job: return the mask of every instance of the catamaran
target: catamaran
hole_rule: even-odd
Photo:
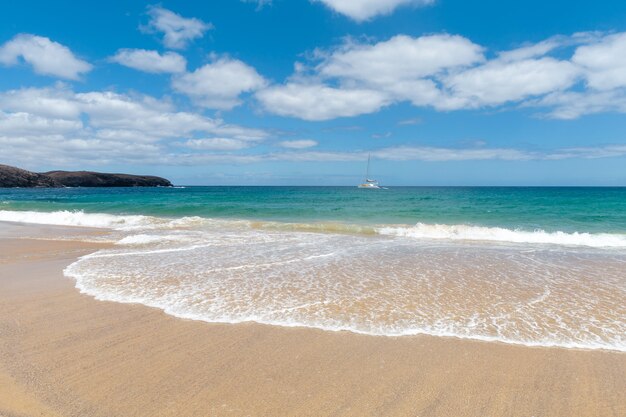
[[[365,181],[359,185],[358,184],[358,188],[376,189],[380,189],[381,188],[379,185],[377,180],[369,178],[369,173],[371,156],[372,155],[368,154],[368,160]]]

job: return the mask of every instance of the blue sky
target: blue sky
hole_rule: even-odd
[[[22,1],[0,5],[0,162],[36,170],[87,169],[164,175],[179,184],[253,184],[354,185],[362,179],[368,153],[372,153],[372,174],[386,185],[626,185],[626,4],[619,1],[525,1],[380,0],[166,1],[110,1],[97,7],[87,1]]]

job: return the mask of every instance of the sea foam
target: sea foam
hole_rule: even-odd
[[[357,235],[292,232],[257,229],[225,228],[207,231],[204,238],[192,237],[205,243],[158,242],[138,235],[132,242],[143,241],[143,245],[120,246],[91,254],[68,266],[64,273],[75,279],[78,290],[101,300],[142,304],[160,309],[173,316],[215,323],[235,323],[252,322],[289,327],[307,327],[333,331],[348,331],[367,335],[396,337],[422,334],[535,346],[626,351],[625,262],[621,253],[592,248],[563,251],[524,245],[504,246],[466,245],[461,242],[442,243]]]
[[[439,239],[523,243],[563,245],[576,246],[626,248],[626,234],[593,233],[581,233],[577,232],[569,233],[560,231],[552,232],[547,232],[543,230],[526,231],[522,230],[497,227],[488,227],[465,225],[426,224],[418,223],[414,226],[408,227],[404,226],[392,227],[387,226],[377,229],[379,233],[385,235],[406,237],[418,239]]]
[[[399,336],[425,334],[527,345],[626,351],[626,312],[623,301],[626,296],[626,257],[621,249],[626,247],[625,235],[531,231],[466,225],[355,225],[339,223],[285,223],[266,221],[211,219],[193,216],[176,218],[67,211],[46,212],[2,210],[0,221],[107,228],[118,242],[114,247],[88,255],[67,267],[64,273],[75,280],[80,291],[101,300],[143,304],[159,308],[174,316],[220,323],[258,322],[271,325],[308,327],[381,336]]]
[[[27,211],[16,211],[0,210],[0,221],[17,222],[37,224],[87,227],[98,228],[129,229],[148,226],[151,222],[151,216],[135,215],[128,215],[124,216],[102,213],[86,213],[82,211],[66,211],[68,210],[49,212]]]
[[[482,241],[593,247],[597,248],[626,248],[626,234],[612,233],[565,232],[561,231],[550,232],[539,229],[533,231],[459,224],[455,225],[418,223],[414,226],[404,225],[369,225],[329,222],[296,223],[246,220],[220,220],[194,216],[175,218],[167,218],[139,215],[118,215],[103,213],[86,213],[82,211],[60,211],[48,212],[0,210],[0,221],[22,222],[26,223],[104,228],[126,231],[161,228],[176,229],[190,229],[210,226],[241,227],[265,230],[369,235],[378,234],[386,236],[427,240]]]

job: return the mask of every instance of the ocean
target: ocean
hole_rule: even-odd
[[[94,227],[103,229],[104,235],[83,237],[111,242],[111,247],[86,256],[66,268],[65,274],[76,281],[77,289],[100,300],[146,304],[178,317],[221,323],[257,322],[270,325],[306,327],[392,337],[423,334],[535,346],[626,351],[626,188],[548,187],[394,187],[378,190],[365,190],[354,187],[179,187],[175,188],[61,189],[0,189],[0,221]]]

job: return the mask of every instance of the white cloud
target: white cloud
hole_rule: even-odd
[[[443,34],[441,35],[431,35],[415,38],[403,35],[397,35],[388,40],[372,44],[362,44],[348,43],[331,54],[317,69],[322,76],[361,81],[371,85],[390,85],[402,81],[413,81],[451,68],[467,66],[484,60],[482,53],[483,48],[462,37]]]
[[[238,143],[253,144],[268,137],[266,131],[227,124],[218,119],[212,119],[196,113],[176,111],[171,103],[143,95],[129,95],[106,91],[95,91],[77,94],[61,84],[51,88],[14,90],[0,93],[0,147],[3,151],[3,156],[17,163],[38,163],[43,160],[50,164],[91,163],[175,163],[173,155],[168,156],[167,146],[171,141],[188,139],[191,135],[209,135],[221,139],[212,143],[224,149],[228,143],[231,149]],[[58,107],[57,111],[51,111],[51,103]]]
[[[441,92],[432,77],[457,69],[463,68],[484,61],[483,48],[460,36],[443,35],[431,35],[414,38],[403,35],[398,35],[388,40],[372,44],[348,43],[325,58],[323,62],[316,67],[316,71],[324,78],[337,79],[344,86],[358,87],[384,92],[396,101],[410,100],[414,105],[434,105],[443,100]]]
[[[266,85],[265,79],[257,73],[255,69],[239,60],[227,58],[220,58],[213,62],[203,66],[192,72],[177,76],[172,80],[172,85],[175,90],[187,95],[200,105],[210,108],[228,110],[240,104],[239,96],[243,93],[258,90]]]
[[[561,61],[548,57],[536,59],[528,59],[517,61],[507,61],[495,60],[483,65],[458,73],[446,78],[444,82],[453,97],[457,100],[454,105],[463,108],[471,107],[492,106],[514,101],[518,101],[527,97],[541,95],[565,89],[573,85],[580,75],[579,68],[567,61]]]
[[[498,60],[503,62],[524,60],[544,56],[548,53],[561,46],[567,41],[563,38],[559,37],[555,37],[533,44],[528,45],[511,50],[500,52],[498,55]]]
[[[326,162],[333,161],[362,161],[370,155],[376,159],[392,161],[414,161],[437,162],[470,161],[502,160],[509,161],[549,160],[568,159],[588,159],[626,157],[626,145],[613,144],[596,147],[566,148],[543,152],[533,152],[512,148],[453,148],[409,146],[397,146],[384,148],[372,151],[334,152],[313,151],[303,152],[290,152],[262,155],[257,155],[258,159],[250,162],[265,160],[313,162],[318,161]]]
[[[267,134],[260,130],[228,125],[217,119],[211,119],[195,113],[176,111],[171,104],[145,95],[136,95],[132,96],[108,91],[95,91],[83,93],[76,93],[62,86],[56,88],[28,89],[12,90],[0,94],[0,110],[13,114],[26,114],[39,117],[50,121],[64,120],[79,124],[82,116],[87,116],[89,125],[81,134],[90,136],[95,134],[101,138],[113,139],[144,140],[148,137],[155,141],[164,138],[175,138],[191,132],[204,132],[218,134],[226,132],[233,137],[254,138],[264,138]]]
[[[326,120],[341,117],[346,117],[375,112],[391,102],[386,94],[374,90],[358,89],[346,89],[334,88],[319,84],[309,84],[289,83],[285,85],[269,87],[256,93],[257,99],[263,104],[264,108],[273,113],[285,116],[290,116],[312,121]]]
[[[13,112],[23,112],[51,118],[72,119],[77,119],[81,112],[80,105],[73,98],[73,93],[62,84],[58,84],[56,88],[26,88],[15,90],[11,90],[0,93],[0,109]]]
[[[49,75],[67,79],[76,80],[82,73],[86,73],[92,69],[92,65],[75,57],[69,48],[48,38],[29,34],[20,34],[8,41],[0,47],[0,63],[7,65],[15,65],[19,63],[19,58],[31,65],[36,72],[43,75]]]
[[[41,134],[51,135],[56,134],[63,134],[80,130],[82,127],[82,122],[75,120],[58,119],[43,117],[23,112],[7,113],[0,111],[0,135],[6,134],[20,136],[20,135]]]
[[[196,113],[175,111],[170,103],[160,101],[150,96],[141,95],[136,97],[110,92],[90,92],[75,94],[74,98],[89,117],[91,126],[98,128],[129,130],[138,131],[157,138],[176,138],[191,132],[204,132],[219,135],[228,135],[237,139],[261,139],[266,137],[266,133],[259,130],[224,124],[221,120],[211,119]]]
[[[314,0],[322,3],[333,10],[357,21],[365,21],[379,15],[387,15],[392,13],[397,7],[410,5],[417,6],[422,6],[432,4],[435,0]]]
[[[76,93],[73,98],[78,104],[83,112],[88,115],[91,126],[99,128],[130,130],[140,131],[156,137],[174,137],[195,127],[205,119],[195,114],[172,111],[171,105],[148,96],[141,96],[134,97],[109,91],[99,92]]]
[[[591,91],[577,92],[567,91],[550,94],[539,100],[527,104],[530,106],[537,106],[550,108],[547,116],[551,118],[568,120],[575,119],[584,115],[608,112],[626,113],[626,91],[622,89],[610,91]]]
[[[186,59],[177,53],[173,52],[167,52],[162,55],[156,51],[140,49],[120,49],[114,56],[110,58],[112,62],[145,72],[156,73],[180,73],[185,71],[186,67]]]
[[[524,160],[535,159],[536,156],[528,152],[516,149],[500,148],[483,148],[477,149],[475,148],[463,149],[428,147],[415,147],[401,146],[381,150],[371,153],[377,158],[391,160],[410,160],[433,161],[453,161],[476,160]]]
[[[428,77],[457,68],[462,68],[484,60],[482,53],[483,48],[462,37],[443,34],[425,36],[417,38],[401,35],[373,44],[348,42],[331,53],[320,52],[323,61],[314,67],[315,74],[309,82],[303,70],[284,86],[274,86],[257,93],[257,97],[268,111],[278,114],[301,118],[307,120],[322,120],[371,113],[393,102],[408,100],[417,105],[433,105],[445,99],[434,81]],[[318,80],[337,80],[339,87],[333,87],[322,83]]]
[[[608,35],[594,32],[575,34],[571,36],[556,36],[540,42],[496,53],[494,58],[486,59],[484,53],[485,49],[463,37],[443,34],[423,36],[417,38],[401,35],[376,43],[347,41],[339,47],[328,51],[316,50],[312,55],[313,64],[296,63],[294,74],[281,85],[274,85],[258,92],[255,96],[266,110],[276,114],[310,120],[326,120],[376,112],[385,106],[407,101],[418,107],[429,107],[442,111],[496,107],[509,104],[525,107],[531,106],[548,107],[549,117],[562,118],[575,118],[585,114],[607,111],[625,112],[626,80],[626,32]],[[575,52],[569,58],[555,51],[575,48]],[[587,80],[586,88],[580,89],[582,80]]]
[[[553,160],[577,158],[590,159],[621,157],[626,155],[626,145],[604,145],[606,146],[593,147],[563,148],[545,156],[545,159]]]
[[[278,145],[285,148],[294,149],[302,149],[314,147],[318,145],[318,142],[314,140],[308,140],[304,139],[302,140],[296,140],[282,141],[278,143]]]
[[[292,150],[270,153],[235,153],[255,145],[269,136],[265,131],[226,124],[218,119],[211,119],[195,113],[177,111],[171,103],[142,95],[133,96],[119,93],[98,91],[75,93],[63,85],[52,88],[16,90],[0,93],[0,147],[3,151],[4,163],[27,166],[40,166],[42,161],[54,166],[75,166],[117,164],[161,164],[181,166],[189,165],[235,163],[255,163],[267,161],[303,162],[312,161],[363,161],[369,152],[376,158],[392,161],[539,160],[549,160],[575,158],[610,158],[626,156],[626,146],[618,144],[596,147],[566,148],[545,152],[533,152],[510,148],[489,148],[485,146],[460,148],[409,146],[389,147],[371,151],[330,152],[305,150],[318,144],[312,140],[300,140],[284,141],[277,144]],[[52,100],[65,110],[52,114],[47,105]],[[180,152],[187,147],[188,152]]]
[[[202,37],[206,31],[213,28],[213,25],[196,18],[185,18],[167,9],[157,6],[151,6],[147,8],[151,19],[148,25],[147,30],[162,32],[164,35],[163,42],[166,47],[174,49],[184,49],[191,40]]]
[[[564,148],[541,152],[534,152],[511,148],[488,148],[484,147],[476,148],[458,148],[407,146],[394,146],[371,151],[333,152],[316,151],[279,153],[256,156],[261,160],[303,161],[362,161],[370,155],[376,159],[392,161],[418,161],[435,162],[499,160],[512,161],[547,160],[566,159],[590,159],[622,157],[626,156],[626,145],[616,144],[594,147]]]
[[[384,148],[372,151],[353,151],[343,152],[309,151],[299,152],[293,151],[263,154],[229,154],[225,155],[205,154],[188,155],[187,161],[191,163],[224,162],[247,163],[254,163],[266,161],[309,162],[333,162],[362,161],[367,158],[368,154],[377,159],[391,161],[414,161],[437,162],[472,161],[483,161],[494,160],[519,161],[569,159],[589,159],[622,157],[626,156],[626,145],[606,145],[597,147],[571,148],[557,149],[545,152],[531,152],[513,148],[453,148],[409,146],[397,146]]]
[[[102,139],[103,141],[122,142],[144,143],[155,142],[161,139],[158,135],[154,135],[138,130],[112,129],[102,128],[94,131],[93,134],[94,138]]]
[[[197,150],[210,150],[231,151],[243,149],[249,147],[250,143],[242,140],[227,138],[207,138],[205,139],[191,139],[186,141],[183,145],[186,147]]]
[[[580,46],[576,51],[572,59],[573,62],[581,66],[585,69],[587,80],[589,87],[599,90],[609,90],[621,87],[626,87],[626,32],[616,34],[607,36],[603,38],[598,42],[588,45]]]

